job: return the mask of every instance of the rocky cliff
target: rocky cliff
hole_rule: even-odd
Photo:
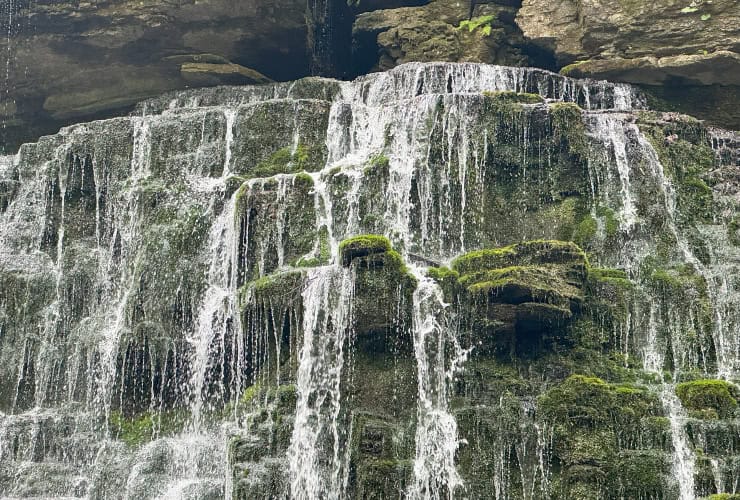
[[[77,121],[126,113],[134,103],[169,90],[225,84],[261,83],[270,80],[288,80],[309,75],[350,77],[412,61],[466,61],[561,70],[573,76],[601,78],[644,85],[656,109],[684,111],[725,128],[740,129],[737,111],[740,8],[736,0],[633,2],[543,2],[536,0],[315,0],[170,2],[113,0],[104,2],[4,2],[0,8],[0,20],[7,35],[0,42],[0,63],[6,68],[5,89],[0,100],[1,143],[6,152],[15,151],[19,144]]]
[[[568,78],[541,70],[473,64],[411,63],[349,82],[317,78],[252,87],[219,87],[172,93],[140,104],[132,115],[76,125],[23,147],[0,164],[0,494],[10,497],[167,498],[490,498],[505,499],[732,498],[740,483],[740,339],[738,134],[711,128],[688,116],[647,110],[644,94],[629,85]]]

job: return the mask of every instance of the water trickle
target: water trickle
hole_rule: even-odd
[[[290,490],[293,499],[302,500],[317,498],[339,499],[343,498],[348,476],[348,443],[350,438],[346,412],[342,407],[342,395],[341,390],[347,345],[351,338],[353,278],[352,271],[332,266],[314,269],[307,275],[307,284],[303,294],[304,319],[303,324],[303,337],[297,376],[297,388],[298,396],[294,428],[288,453],[290,468]]]
[[[414,461],[414,481],[408,493],[411,498],[422,499],[435,499],[453,498],[460,493],[463,483],[456,469],[455,456],[459,443],[456,422],[448,407],[448,395],[453,380],[470,352],[461,347],[456,337],[456,329],[448,323],[441,289],[434,281],[417,270],[418,286],[414,293],[413,341],[417,365],[419,402],[416,436],[416,455]]]

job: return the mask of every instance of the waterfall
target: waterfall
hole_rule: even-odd
[[[561,366],[537,365],[538,333],[552,327],[536,313],[521,320],[540,325],[524,331],[527,360],[508,364],[509,351],[477,348],[520,333],[492,312],[517,316],[518,301],[482,303],[480,331],[462,331],[464,303],[444,286],[445,266],[462,253],[529,240],[573,239],[590,214],[595,228],[587,249],[593,266],[626,268],[636,290],[613,350],[626,354],[622,369],[656,378],[648,385],[669,421],[666,454],[682,500],[699,495],[696,436],[685,428],[696,421],[676,397],[675,387],[690,372],[736,381],[738,365],[737,249],[728,243],[723,221],[733,213],[729,195],[713,220],[688,228],[682,221],[679,187],[635,118],[646,102],[632,86],[571,79],[541,70],[473,64],[413,63],[348,82],[316,78],[264,86],[190,90],[141,103],[132,116],[73,126],[0,159],[0,475],[0,495],[16,497],[163,498],[345,498],[367,494],[432,500],[471,496],[540,498],[563,484],[562,470],[550,467],[557,432],[539,420],[537,395],[583,367],[577,362]],[[706,296],[691,288],[688,305],[671,304],[653,291],[649,263],[659,249],[669,272],[692,272],[692,283],[706,282]],[[476,476],[468,437],[490,439],[496,470]],[[363,233],[387,236],[390,248],[359,249],[356,263],[339,244]],[[557,130],[553,116],[565,109],[583,122],[583,145]],[[646,445],[646,449],[616,448],[621,461],[633,451],[663,453]],[[707,256],[697,252],[697,234],[709,241]],[[702,323],[704,300],[711,305],[711,325]],[[578,304],[571,316],[585,315],[592,304]],[[512,379],[506,396],[489,397]],[[630,357],[639,356],[643,370],[635,369]]]
[[[679,487],[680,500],[691,500],[695,498],[695,490],[694,481],[696,456],[690,447],[684,426],[686,419],[686,415],[675,393],[675,381],[671,383],[663,380],[664,359],[658,349],[659,345],[657,318],[655,307],[651,305],[649,311],[648,335],[644,347],[644,370],[655,374],[659,381],[658,394],[669,418],[671,439],[673,448],[672,461],[672,471]]]

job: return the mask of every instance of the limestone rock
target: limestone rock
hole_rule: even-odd
[[[544,48],[553,51],[559,64],[568,64],[577,61],[586,61],[573,68],[571,74],[639,83],[657,84],[672,79],[691,83],[737,85],[740,78],[740,29],[740,10],[736,0],[695,1],[690,3],[674,0],[663,0],[656,2],[607,2],[599,0],[548,2],[537,0],[524,0],[515,20],[526,38]]]
[[[512,22],[517,8],[505,4],[491,3],[472,4],[453,0],[434,0],[427,5],[374,11],[359,15],[353,27],[353,38],[357,60],[365,60],[367,67],[362,69],[388,69],[404,62],[419,61],[466,61],[513,65],[529,65],[531,61],[521,50],[524,41],[519,30]]]
[[[0,114],[5,127],[0,142],[11,150],[19,142],[52,131],[69,122],[121,112],[141,100],[170,90],[202,85],[261,83],[267,80],[262,74],[274,79],[289,79],[306,75],[308,71],[308,43],[305,2],[301,0],[248,0],[237,2],[218,0],[170,2],[154,1],[112,0],[104,2],[39,2],[19,5],[13,15],[25,21],[14,25],[1,42],[0,62],[7,70],[6,89],[0,102]]]

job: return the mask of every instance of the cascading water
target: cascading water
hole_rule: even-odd
[[[448,395],[453,379],[464,363],[468,352],[461,348],[456,337],[456,330],[446,323],[444,310],[446,306],[440,289],[434,281],[417,271],[418,287],[414,294],[414,315],[413,319],[414,351],[417,360],[419,403],[416,437],[416,454],[414,464],[414,480],[409,492],[410,498],[427,499],[454,498],[463,484],[455,466],[455,456],[458,446],[457,423],[448,408]]]
[[[350,271],[325,266],[309,274],[307,286],[303,293],[304,314],[303,335],[297,378],[298,397],[294,429],[289,450],[291,498],[299,499],[326,498],[341,498],[345,492],[348,470],[346,452],[349,439],[342,402],[341,387],[347,345],[351,337],[353,280]]]
[[[707,284],[714,325],[694,327],[705,310],[698,298],[681,312],[663,302],[629,310],[618,351],[643,358],[643,368],[662,380],[665,368],[680,376],[693,369],[734,381],[738,364],[736,285],[729,275],[738,257],[714,223],[699,228],[717,242],[708,259],[695,257],[695,243],[682,225],[677,194],[656,152],[632,120],[643,99],[629,86],[569,79],[539,70],[477,64],[411,64],[349,82],[315,79],[258,87],[191,90],[142,103],[134,116],[68,128],[0,162],[0,351],[3,382],[0,392],[0,494],[12,497],[167,498],[330,498],[365,497],[450,498],[546,498],[564,484],[559,468],[549,469],[557,422],[539,422],[536,390],[563,378],[563,368],[535,365],[504,366],[499,360],[512,352],[535,358],[539,350],[532,323],[549,329],[539,297],[503,303],[491,291],[474,328],[495,333],[481,340],[458,324],[464,305],[450,303],[444,280],[426,275],[465,251],[529,240],[574,238],[583,211],[595,219],[590,257],[601,265],[624,266],[643,296],[653,289],[644,264],[658,246],[678,264],[692,265]],[[674,393],[677,379],[652,385],[669,418],[672,466],[682,500],[696,496],[693,438],[683,428],[693,422]],[[338,242],[365,233],[386,235],[399,254],[385,247],[347,251]],[[570,111],[584,127],[584,145],[567,136],[555,118]],[[484,385],[514,375],[528,379],[502,392]],[[522,335],[503,351],[478,347],[509,335]],[[470,472],[489,455],[493,457],[485,474]],[[526,103],[510,102],[512,92],[533,94]],[[534,272],[530,261],[507,272]],[[626,462],[637,449],[614,450]],[[569,464],[561,463],[588,472],[591,462]]]

